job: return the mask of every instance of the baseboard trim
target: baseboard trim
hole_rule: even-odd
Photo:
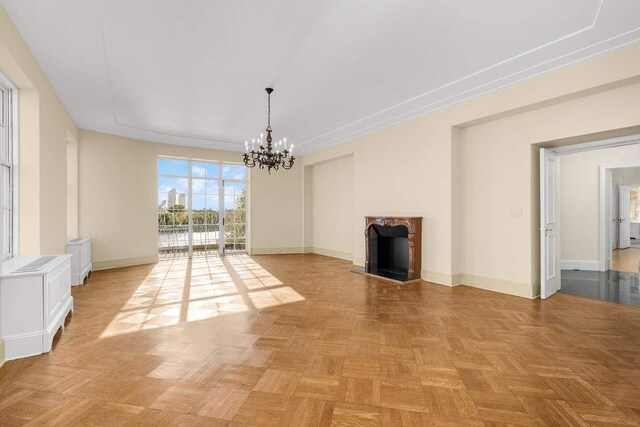
[[[0,366],[1,368],[5,361],[5,345],[4,340],[1,340],[0,338]]]
[[[353,261],[353,257],[352,254],[345,252],[313,247],[308,247],[304,249],[306,253],[313,253],[331,257],[345,260],[349,261]]]
[[[122,259],[103,261],[95,261],[91,264],[94,271],[102,270],[125,267],[147,264],[156,263],[160,260],[158,254],[150,256],[133,258]]]
[[[561,260],[561,269],[566,270],[576,270],[574,269],[589,271],[600,271],[600,266],[599,261],[581,260]]]
[[[353,257],[353,264],[357,266],[364,267],[365,265],[365,258],[355,257]]]
[[[432,283],[434,283],[452,287],[461,284],[461,274],[451,274],[433,271],[421,270],[421,276],[422,280]]]
[[[249,252],[250,255],[260,255],[281,254],[298,254],[305,253],[305,247],[283,247],[281,248],[251,248]]]
[[[532,285],[528,284],[481,276],[466,274],[462,274],[461,280],[462,284],[469,286],[491,291],[502,293],[525,298],[532,299],[536,298],[536,291]]]

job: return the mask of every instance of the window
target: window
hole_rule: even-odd
[[[195,160],[167,158],[158,158],[158,219],[159,253],[221,253],[246,250],[246,167],[241,165]]]
[[[14,102],[14,91],[1,75],[0,78],[0,211],[0,251],[1,249],[0,260],[7,260],[15,255],[16,239],[14,223],[15,183],[15,171],[14,164],[15,160],[14,151],[15,146],[14,135],[15,117]]]

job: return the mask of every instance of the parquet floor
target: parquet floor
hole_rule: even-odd
[[[617,249],[612,251],[612,264],[611,269],[617,271],[621,271],[633,273],[640,273],[640,247],[632,246],[630,248],[624,249]]]
[[[640,425],[640,309],[558,294],[546,301],[523,299],[462,286],[453,288],[424,283],[401,287],[349,272],[350,263],[316,255],[273,256],[179,259],[156,264],[94,273],[87,286],[74,288],[76,310],[52,353],[7,363],[0,369],[0,426],[52,424],[83,425],[272,425],[276,426],[333,425]]]

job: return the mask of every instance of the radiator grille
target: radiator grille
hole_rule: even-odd
[[[43,268],[47,264],[56,258],[56,256],[45,256],[37,259],[14,271],[13,273],[18,273],[35,272]]]

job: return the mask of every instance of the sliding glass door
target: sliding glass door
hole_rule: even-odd
[[[162,254],[223,253],[233,251],[246,251],[246,188],[246,167],[239,165],[195,160],[158,158],[158,217],[159,251]]]

